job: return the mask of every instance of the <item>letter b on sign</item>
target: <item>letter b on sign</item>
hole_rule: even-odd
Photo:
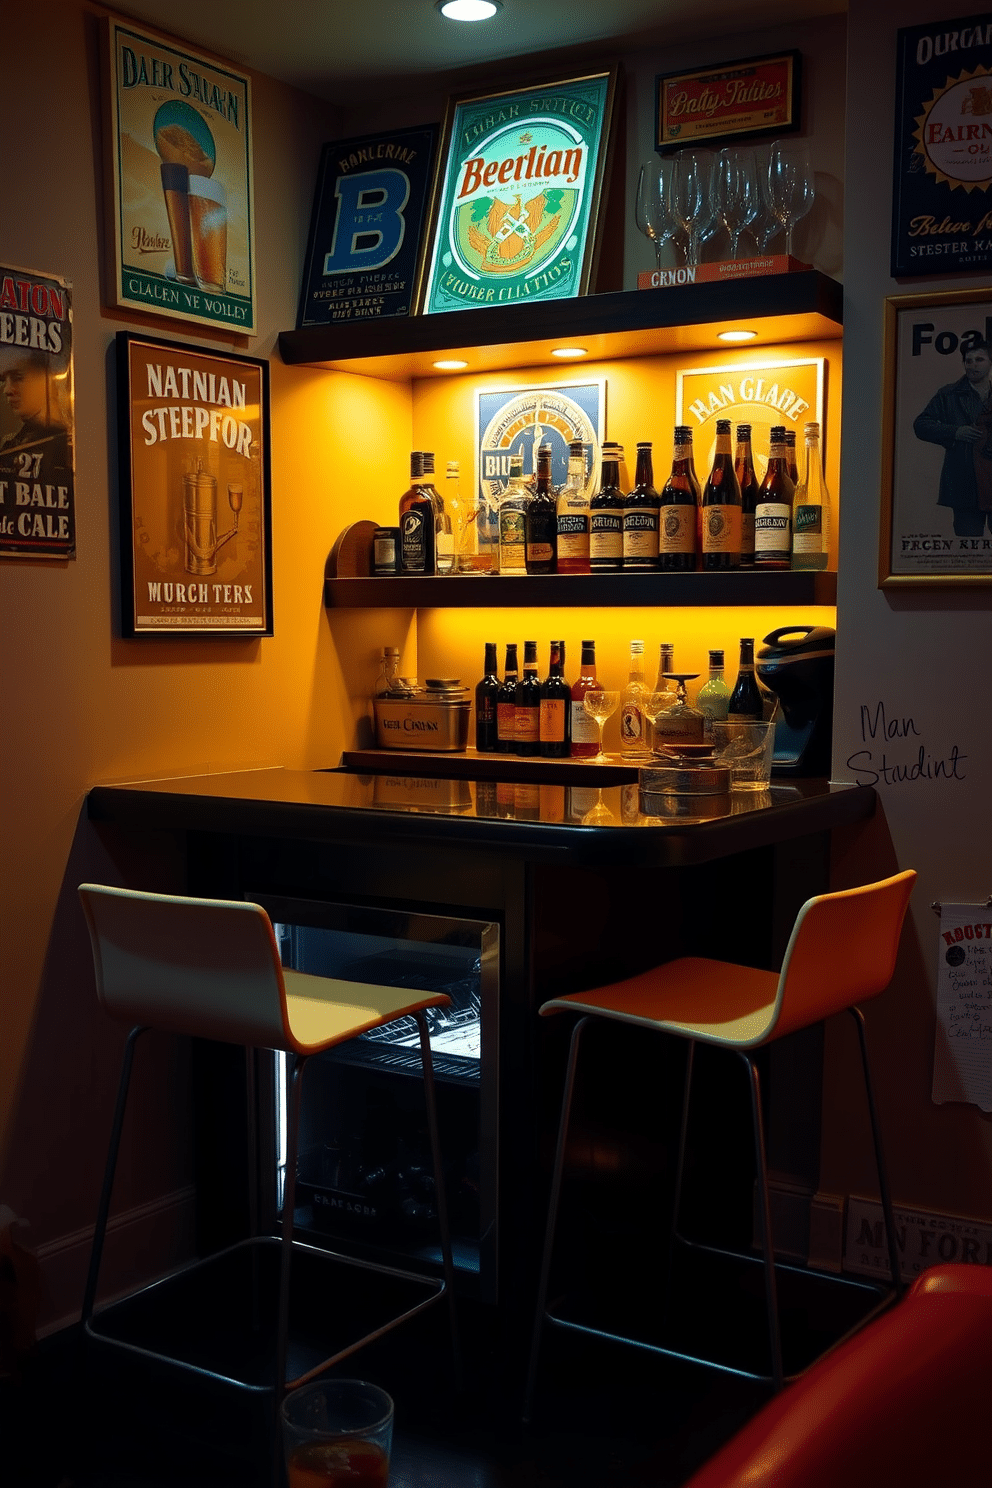
[[[402,171],[386,168],[337,179],[338,210],[331,250],[324,256],[324,274],[382,268],[395,256],[402,244],[405,232],[405,219],[403,214],[410,192],[409,180]]]

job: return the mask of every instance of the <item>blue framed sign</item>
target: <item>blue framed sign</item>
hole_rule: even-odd
[[[582,440],[586,450],[587,490],[590,497],[598,490],[601,446],[606,417],[606,382],[603,378],[576,383],[480,391],[476,395],[477,463],[477,490],[492,512],[498,507],[500,497],[509,480],[511,456],[522,456],[524,478],[537,477],[537,450],[542,443],[552,446],[552,481],[555,488],[564,484],[567,477],[570,441]]]
[[[891,276],[940,276],[992,267],[992,12],[898,30],[897,71]]]
[[[328,143],[321,154],[296,328],[345,321],[403,316],[413,312],[422,261],[423,231],[434,174],[438,129],[437,124]]]

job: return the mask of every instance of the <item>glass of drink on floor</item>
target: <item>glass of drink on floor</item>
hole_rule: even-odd
[[[620,697],[619,691],[598,689],[591,689],[585,693],[583,700],[583,708],[597,722],[599,730],[598,750],[596,755],[589,758],[593,761],[604,762],[608,757],[603,750],[603,731],[605,722],[618,709]]]
[[[282,1404],[283,1437],[289,1488],[387,1488],[394,1412],[392,1398],[380,1388],[363,1380],[325,1379],[289,1393]]]

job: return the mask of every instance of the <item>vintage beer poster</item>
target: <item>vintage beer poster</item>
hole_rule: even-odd
[[[552,447],[552,483],[556,487],[566,484],[570,442],[582,439],[586,452],[587,487],[590,497],[598,490],[601,444],[605,425],[606,379],[595,379],[581,383],[477,392],[476,424],[478,433],[477,488],[489,511],[495,513],[501,495],[509,480],[511,455],[522,457],[524,478],[536,477],[538,448],[545,443]]]
[[[992,265],[992,12],[899,30],[897,41],[896,109],[891,276],[941,276],[987,269]]]
[[[187,635],[260,636],[272,634],[269,473],[268,366],[264,361],[203,351],[195,347],[148,339],[123,332],[117,336],[121,481],[122,632],[125,636],[176,634]]]
[[[248,77],[197,54],[168,43],[125,22],[105,22],[107,63],[109,270],[110,304],[247,334],[256,329],[251,151],[251,95]]]
[[[565,298],[587,293],[592,268],[615,87],[614,70],[505,93],[450,100],[441,154],[442,166],[422,308],[426,314],[488,305]]]
[[[801,126],[801,54],[795,50],[775,55],[756,57],[656,78],[656,147],[661,153],[697,144],[719,147],[742,139],[795,132]]]
[[[676,423],[688,425],[694,432],[694,462],[702,480],[713,462],[717,419],[751,424],[755,472],[762,479],[769,452],[771,427],[781,425],[796,432],[799,456],[804,448],[804,423],[816,420],[825,434],[824,421],[825,362],[823,358],[800,359],[694,368],[676,372]]]
[[[428,126],[332,142],[322,148],[297,323],[297,328],[335,322],[409,315],[413,311],[424,247],[424,228],[435,164],[438,126]]]
[[[71,284],[57,276],[0,265],[0,556],[48,559],[75,558],[74,465],[74,429]]]

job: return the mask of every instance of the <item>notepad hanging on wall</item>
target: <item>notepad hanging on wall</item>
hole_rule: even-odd
[[[992,909],[987,905],[963,904],[940,906],[940,930],[937,985],[937,1013],[932,1097],[933,1103],[970,1102],[987,1111],[992,1110]]]

